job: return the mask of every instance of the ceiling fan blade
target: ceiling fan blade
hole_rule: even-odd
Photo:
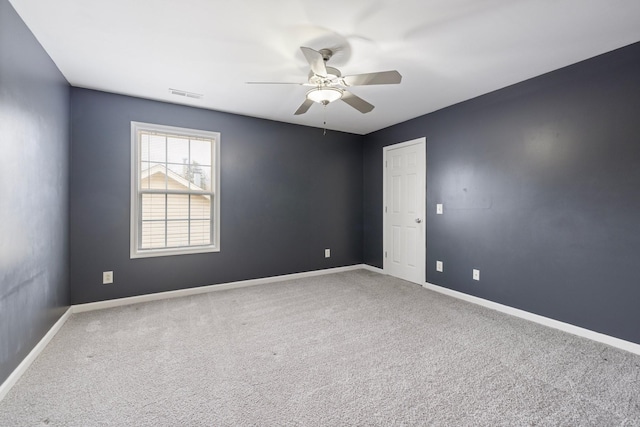
[[[402,78],[401,74],[397,70],[378,72],[370,73],[353,75],[341,77],[346,86],[367,85],[392,84],[398,84],[401,82]]]
[[[295,115],[300,115],[306,113],[310,107],[310,106],[315,102],[308,99],[305,99],[305,100],[296,111],[294,114]]]
[[[273,84],[292,85],[304,85],[308,83],[303,83],[285,82],[255,82],[251,81],[253,82],[244,82],[247,84]]]
[[[300,48],[308,62],[313,73],[318,76],[325,77],[327,76],[327,72],[325,62],[321,53],[313,49],[306,47],[300,47]]]
[[[348,91],[343,91],[343,94],[341,100],[362,113],[367,113],[373,110],[375,107],[371,104],[359,97]]]

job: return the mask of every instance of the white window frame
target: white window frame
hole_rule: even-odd
[[[163,256],[216,252],[220,252],[220,133],[214,132],[132,121],[131,126],[131,200],[130,223],[130,259]],[[142,213],[141,208],[142,193],[177,194],[203,194],[201,191],[157,190],[149,191],[140,189],[140,170],[141,144],[138,137],[140,131],[148,131],[180,136],[205,138],[213,140],[211,170],[212,189],[206,194],[211,196],[211,217],[210,228],[211,234],[211,245],[204,245],[166,248],[140,249]]]

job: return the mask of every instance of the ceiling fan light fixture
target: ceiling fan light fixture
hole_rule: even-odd
[[[307,92],[306,97],[310,100],[321,104],[326,105],[337,100],[341,99],[343,95],[343,91],[338,88],[330,87],[320,87],[311,90]]]

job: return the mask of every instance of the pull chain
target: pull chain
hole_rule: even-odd
[[[326,110],[327,104],[324,104],[323,107],[323,114],[324,118],[323,125],[324,129],[323,130],[323,136],[327,135],[326,134]]]

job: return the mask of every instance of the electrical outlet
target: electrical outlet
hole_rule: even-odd
[[[112,284],[113,282],[113,271],[107,271],[103,272],[103,284]]]
[[[331,254],[330,253],[330,249],[325,249],[325,258],[330,258]]]
[[[436,214],[442,215],[443,213],[443,204],[437,204],[436,207]]]
[[[480,271],[476,269],[473,269],[473,280],[479,281],[480,279]]]
[[[436,261],[436,271],[439,272],[443,272],[443,262],[441,261]]]

